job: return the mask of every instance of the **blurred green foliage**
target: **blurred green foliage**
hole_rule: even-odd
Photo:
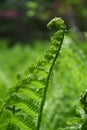
[[[68,124],[72,123],[72,122],[68,120],[73,118],[72,117],[76,116],[76,110],[77,106],[80,106],[79,99],[81,92],[86,89],[87,83],[87,56],[87,45],[86,43],[82,44],[77,43],[72,40],[69,36],[66,36],[64,41],[64,45],[62,49],[62,53],[60,55],[59,60],[56,64],[54,74],[53,73],[54,77],[53,79],[52,77],[49,85],[49,90],[47,95],[47,99],[46,103],[44,107],[43,118],[41,126],[41,130],[65,130],[65,126]],[[19,78],[21,74],[31,63],[36,61],[38,59],[39,55],[43,54],[44,52],[48,47],[48,43],[47,41],[43,43],[42,41],[35,41],[35,45],[34,43],[33,46],[23,45],[17,43],[14,47],[10,48],[8,48],[8,41],[4,40],[0,40],[0,43],[4,43],[5,44],[1,44],[0,49],[0,98],[6,97],[5,96],[5,94],[8,88],[9,87],[15,84],[17,78]],[[74,129],[78,130],[75,125]],[[2,94],[4,91],[4,95]]]
[[[44,110],[43,120],[42,129],[40,130],[45,130],[43,129],[50,130],[61,130],[58,128],[65,130],[66,123],[69,119],[70,118],[72,119],[73,116],[75,116],[76,112],[75,112],[77,107],[80,106],[79,100],[80,98],[81,92],[86,88],[87,84],[86,79],[87,81],[87,70],[86,72],[87,66],[87,60],[86,62],[87,55],[85,55],[83,51],[79,46],[78,48],[78,43],[76,46],[75,43],[68,37],[65,38],[64,46],[62,52],[60,56],[60,60],[57,63],[55,69],[54,78],[50,84],[49,89],[48,97]],[[86,43],[85,46],[86,48]],[[82,44],[81,46],[83,46]]]
[[[46,36],[44,38],[48,36],[47,33],[48,33],[45,26],[48,20],[54,17],[55,16],[60,16],[64,18],[67,23],[67,26],[71,27],[68,25],[74,22],[72,21],[75,20],[74,26],[78,27],[81,31],[85,31],[85,36],[87,40],[87,33],[86,34],[87,28],[86,24],[87,22],[87,1],[85,0],[61,0],[57,1],[57,0],[52,1],[48,0],[47,1],[39,0],[35,1],[35,0],[30,1],[26,0],[26,1],[22,0],[21,2],[16,0],[7,0],[9,1],[4,0],[0,1],[0,5],[1,9],[7,10],[10,9],[19,11],[20,18],[2,18],[0,22],[0,33],[2,38],[5,34],[8,39],[9,35],[10,35],[10,40],[5,40],[1,39],[0,40],[0,98],[4,98],[8,88],[15,84],[17,78],[20,78],[21,73],[33,62],[34,62],[38,59],[39,55],[43,54],[44,50],[48,49],[48,41],[35,41],[35,37],[35,36],[39,35],[41,37],[42,35]],[[80,44],[75,42],[78,42],[77,38],[78,33],[72,33],[73,35],[73,41],[71,37],[67,36],[65,38],[64,45],[59,60],[56,65],[55,68],[54,74],[54,78],[52,78],[49,87],[49,89],[46,103],[44,107],[43,119],[41,127],[41,130],[65,130],[65,126],[67,130],[79,130],[81,127],[81,122],[84,123],[86,115],[84,110],[80,107],[79,98],[82,91],[86,89],[87,83],[87,41],[84,44],[83,42]],[[12,34],[15,36],[14,41],[14,45],[16,40],[17,41],[21,39],[24,43],[32,38],[34,39],[34,45],[31,46],[27,45],[21,45],[21,43],[16,43],[16,45],[11,48],[8,47],[9,43],[9,42],[12,38],[13,40]],[[67,13],[69,12],[72,19],[68,17]],[[79,115],[77,114],[80,113],[79,119],[75,117]],[[84,125],[82,130],[86,129]],[[45,32],[41,35],[42,30],[43,31]],[[35,35],[31,35],[34,33],[35,31]],[[77,109],[78,111],[76,113],[76,107]],[[67,125],[72,127],[66,127]],[[79,111],[78,108],[80,109]]]

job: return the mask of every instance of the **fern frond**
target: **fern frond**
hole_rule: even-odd
[[[8,95],[6,100],[5,101],[4,110],[2,110],[2,113],[8,111],[10,112],[9,119],[9,124],[7,125],[15,125],[14,129],[17,130],[18,128],[21,130],[39,130],[42,116],[43,107],[46,99],[46,95],[48,87],[49,82],[54,65],[57,58],[61,49],[61,47],[63,42],[65,31],[65,27],[66,29],[64,22],[61,18],[54,18],[47,25],[49,29],[55,28],[58,30],[53,36],[51,39],[50,48],[41,58],[37,63],[38,64],[34,64],[26,70],[23,76],[20,77],[23,77],[19,79],[17,83],[14,88],[9,89]]]

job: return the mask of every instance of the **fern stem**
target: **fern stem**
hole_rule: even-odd
[[[48,87],[49,82],[53,68],[55,64],[57,58],[58,58],[60,50],[61,50],[62,45],[64,37],[65,32],[65,28],[63,31],[62,39],[60,43],[60,45],[58,49],[52,64],[50,68],[49,73],[47,79],[47,80],[44,91],[43,98],[41,104],[40,113],[38,119],[38,123],[37,130],[40,130],[40,128],[42,117],[43,108],[46,98],[46,94]]]

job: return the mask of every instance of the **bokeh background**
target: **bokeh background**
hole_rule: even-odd
[[[78,107],[81,115],[82,110],[81,105],[79,100],[81,94],[87,87],[87,0],[30,0],[0,0],[0,100],[6,97],[6,94],[9,88],[14,86],[16,82],[24,72],[32,63],[36,63],[40,56],[44,54],[44,51],[48,49],[50,40],[52,33],[47,28],[47,24],[52,18],[56,17],[60,17],[64,19],[66,26],[67,24],[67,29],[62,49],[58,60],[54,68],[53,76],[50,81],[49,88],[47,94],[47,99],[44,107],[42,124],[41,125],[41,130],[65,130],[68,124],[74,126],[66,130],[79,130],[83,122],[81,121],[77,122],[72,118],[77,115],[76,111]],[[72,119],[72,122],[67,120]]]
[[[20,41],[23,43],[29,43],[28,41],[36,39],[44,39],[48,38],[49,34],[49,32],[46,26],[46,25],[48,22],[50,20],[55,17],[62,17],[67,25],[67,28],[71,29],[80,35],[79,37],[82,39],[84,39],[84,34],[82,33],[87,31],[87,0],[45,0],[47,1],[41,0],[36,0],[38,1],[32,0],[23,0],[19,1],[15,0],[1,0],[0,3],[0,38],[10,39],[9,40],[10,44],[16,44],[14,43]]]

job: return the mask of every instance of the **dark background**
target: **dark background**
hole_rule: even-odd
[[[1,0],[0,3],[0,38],[8,39],[9,40],[9,44],[12,45],[16,43],[17,41],[23,43],[29,43],[29,41],[32,41],[36,39],[47,39],[49,35],[49,32],[46,26],[49,20],[55,17],[62,17],[67,25],[67,28],[79,34],[80,37],[83,41],[84,39],[84,32],[86,32],[87,30],[87,0],[45,0],[47,1],[41,0],[20,0],[22,1],[14,0]]]

